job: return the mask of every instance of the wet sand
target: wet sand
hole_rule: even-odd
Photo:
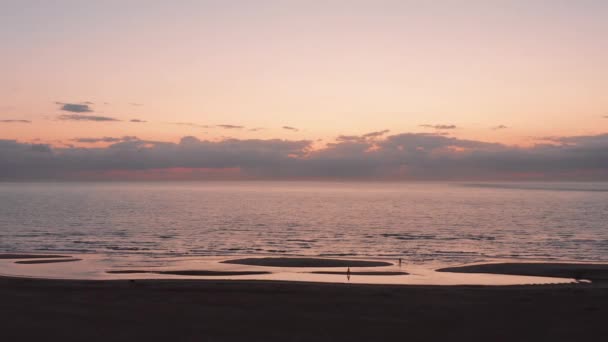
[[[600,340],[608,336],[608,288],[592,284],[529,286],[399,286],[252,281],[157,280],[89,281],[0,278],[0,329],[3,340],[10,341],[353,341],[567,341]]]
[[[220,271],[198,270],[183,270],[161,271],[137,270],[117,270],[113,271],[108,271],[105,273],[114,274],[139,274],[143,273],[152,274],[178,275],[195,276],[230,276],[247,275],[251,275],[270,274],[270,272],[260,271]]]
[[[71,258],[69,259],[62,259],[42,260],[23,260],[17,261],[14,263],[21,264],[45,264],[54,263],[73,262],[80,261],[83,259]]]
[[[405,275],[407,275],[410,273],[398,271],[351,271],[350,273],[351,275],[380,276]],[[314,271],[309,273],[318,274],[324,274],[343,275],[347,275],[347,272],[339,271]]]
[[[200,279],[205,276],[211,279],[237,280],[284,281],[317,282],[398,285],[487,285],[498,286],[536,284],[573,283],[575,279],[565,278],[486,274],[435,272],[431,265],[405,265],[401,267],[381,259],[334,259],[315,257],[259,257],[242,260],[235,256],[228,260],[224,257],[198,257],[160,258],[152,260],[143,260],[126,256],[115,258],[108,258],[104,255],[80,254],[68,258],[83,260],[76,262],[60,262],[67,259],[50,259],[0,260],[0,275],[33,278],[97,280],[178,279]],[[342,267],[345,263],[358,266],[350,267],[351,275],[350,280],[345,273],[350,266]],[[258,264],[253,266],[238,264],[242,262]],[[337,267],[321,267],[328,265]],[[367,267],[357,267],[363,264]],[[258,266],[262,264],[271,266]]]
[[[222,263],[254,266],[277,267],[300,267],[302,268],[311,267],[371,267],[392,266],[392,263],[379,261],[355,260],[335,259],[313,258],[297,258],[275,257],[265,257],[263,258],[251,258],[237,259],[222,261]]]
[[[608,264],[591,264],[569,263],[494,263],[490,264],[469,265],[465,266],[442,268],[435,271],[440,272],[475,273],[505,274],[514,275],[557,277],[579,279],[586,279],[595,282],[608,282]]]
[[[39,259],[60,258],[68,258],[71,256],[57,255],[53,255],[31,254],[16,254],[0,253],[0,259]]]

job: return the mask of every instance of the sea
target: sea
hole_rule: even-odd
[[[97,254],[141,258],[247,255],[400,258],[409,263],[430,263],[454,264],[504,259],[608,262],[608,183],[535,183],[531,182],[487,183],[373,182],[325,182],[234,181],[230,182],[42,182],[20,183],[0,182],[0,252]]]

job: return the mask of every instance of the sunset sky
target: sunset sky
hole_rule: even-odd
[[[134,174],[165,173],[162,178],[196,169],[200,172],[250,178],[465,178],[502,179],[539,178],[604,179],[608,171],[608,2],[585,0],[355,1],[10,1],[0,3],[0,178],[31,177],[79,178],[91,174],[129,178]],[[445,169],[429,176],[428,170]]]

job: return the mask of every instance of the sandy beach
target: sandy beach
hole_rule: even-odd
[[[149,280],[132,282],[124,281],[72,281],[0,278],[0,323],[3,339],[7,341],[264,341],[370,341],[377,340],[440,341],[568,341],[593,340],[608,334],[608,327],[605,323],[608,307],[608,288],[589,285],[490,287],[388,286],[245,281],[189,281]]]
[[[605,317],[608,313],[608,288],[602,280],[590,283],[526,286],[421,286],[369,285],[243,280],[59,280],[0,277],[0,328],[6,341],[244,341],[362,341],[385,340],[434,341],[557,341],[594,340],[608,333]],[[509,272],[563,276],[563,269],[578,273],[576,267],[591,267],[578,264],[537,264],[509,264]],[[608,274],[608,265],[593,265],[598,280]],[[502,264],[477,265],[487,272],[505,271]]]

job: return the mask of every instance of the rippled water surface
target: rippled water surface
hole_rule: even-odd
[[[0,183],[0,251],[123,254],[150,256],[281,254],[294,255],[400,257],[409,262],[468,262],[494,258],[524,258],[592,261],[608,261],[608,183],[509,183],[489,184],[261,182],[183,183]]]

